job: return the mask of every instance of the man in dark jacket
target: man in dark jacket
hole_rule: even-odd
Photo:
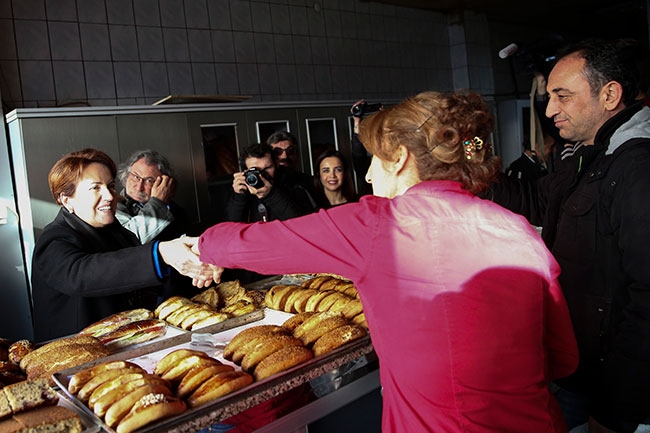
[[[555,171],[531,185],[524,185],[509,177],[494,185],[491,192],[493,200],[529,218],[530,222],[543,227],[542,237],[562,268],[560,279],[571,314],[580,351],[580,366],[574,375],[558,383],[561,391],[558,395],[570,428],[588,421],[590,432],[634,432],[640,424],[650,423],[650,109],[637,101],[638,77],[630,63],[636,60],[618,44],[601,41],[585,41],[563,50],[550,74],[547,89],[551,97],[545,114],[553,119],[563,139],[576,143],[574,153],[561,161]]]

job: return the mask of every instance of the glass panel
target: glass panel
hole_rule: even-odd
[[[331,149],[339,149],[336,132],[336,122],[335,118],[322,118],[320,119],[306,119],[306,124],[311,174],[314,175],[315,171],[315,163],[321,153]]]
[[[257,137],[258,143],[264,143],[270,135],[277,131],[285,131],[290,132],[290,125],[288,120],[280,120],[276,121],[256,121]]]
[[[206,176],[208,187],[210,203],[210,223],[215,223],[223,220],[223,212],[232,189],[232,174],[239,171],[237,143],[237,123],[226,124],[202,125],[201,127]]]

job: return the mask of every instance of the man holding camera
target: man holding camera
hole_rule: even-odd
[[[255,144],[245,149],[240,159],[240,164],[244,171],[235,173],[233,180],[233,192],[225,210],[225,220],[233,222],[252,222],[278,220],[284,220],[303,215],[304,213],[301,206],[288,190],[279,185],[274,184],[277,166],[273,156],[273,149],[268,144]]]

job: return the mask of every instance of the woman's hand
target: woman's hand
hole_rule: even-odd
[[[220,281],[221,272],[215,272],[214,267],[201,262],[198,255],[194,253],[192,249],[198,242],[198,237],[183,237],[170,241],[160,242],[158,246],[158,250],[161,257],[167,264],[171,266],[183,275],[192,278],[192,284],[199,288],[208,287],[213,281],[216,283]]]
[[[212,270],[213,276],[213,280],[217,283],[221,281],[221,276],[224,270],[224,268],[214,265],[210,264],[208,265]],[[198,257],[200,257],[200,253],[198,245],[198,237],[197,240],[193,245],[192,248],[192,252]]]

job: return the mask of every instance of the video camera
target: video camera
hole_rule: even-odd
[[[380,110],[384,107],[382,103],[369,104],[365,102],[362,102],[352,107],[352,115],[355,117],[363,117],[367,115]]]

